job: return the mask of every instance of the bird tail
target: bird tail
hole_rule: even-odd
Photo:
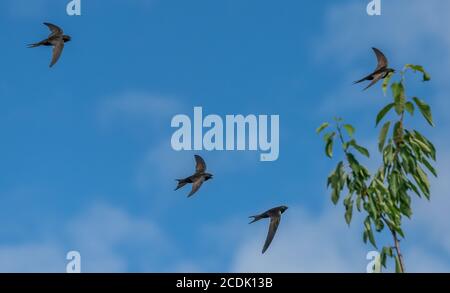
[[[262,219],[263,218],[259,215],[254,215],[256,216],[251,216],[248,218],[253,218],[253,220],[248,224],[251,224]]]
[[[369,74],[371,75],[368,75],[361,79],[354,82],[353,84],[361,83],[361,82],[369,80],[373,80],[374,79],[373,74]]]
[[[362,82],[366,80],[368,78],[366,77],[357,81],[354,81],[353,84],[357,84]]]
[[[177,190],[181,188],[187,184],[188,183],[184,180],[186,179],[176,179],[177,182],[178,180],[178,184],[175,190]]]
[[[42,45],[43,44],[39,42],[39,43],[28,44],[27,47],[28,48],[33,48],[38,47]]]

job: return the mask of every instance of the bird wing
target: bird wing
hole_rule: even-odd
[[[271,219],[268,233],[262,252],[263,254],[267,250],[271,243],[275,235],[279,225],[281,218],[281,213],[280,211],[277,215],[271,216]]]
[[[377,71],[388,66],[388,61],[384,54],[378,49],[376,48],[372,48],[377,58],[378,63],[376,68],[375,71]]]
[[[373,80],[372,81],[364,90],[366,90],[372,86],[380,80],[382,79],[383,75],[383,73],[380,73],[376,74],[373,76]]]
[[[57,62],[61,55],[64,48],[64,42],[62,38],[56,42],[53,48],[52,59],[50,66],[51,68]]]
[[[192,189],[188,196],[189,197],[190,197],[196,193],[200,188],[205,180],[206,179],[202,176],[200,177],[194,181],[192,185]]]
[[[202,157],[198,156],[200,155],[195,155],[196,167],[196,172],[205,172],[206,168],[206,164]]]
[[[49,37],[60,35],[63,35],[63,30],[59,27],[53,24],[49,23],[44,23],[44,25],[45,25],[50,29],[51,33]]]

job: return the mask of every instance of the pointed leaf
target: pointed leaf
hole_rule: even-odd
[[[326,143],[325,151],[326,155],[330,158],[332,158],[333,154],[333,146],[335,133],[329,137]]]
[[[398,83],[393,83],[391,86],[395,102],[395,109],[398,115],[401,115],[403,112],[405,108],[405,104],[406,100],[404,91],[404,87],[402,83],[400,82]]]
[[[387,93],[387,88],[391,79],[394,74],[394,73],[390,72],[392,73],[389,73],[387,77],[385,78],[383,82],[382,87],[383,91],[385,97]]]
[[[356,149],[358,152],[367,157],[370,157],[370,155],[369,151],[365,148],[357,144],[355,140],[351,140],[349,143],[352,147]]]
[[[329,126],[329,123],[327,122],[323,123],[322,125],[316,129],[316,133],[320,134],[318,133],[320,133]]]
[[[408,65],[405,65],[405,69],[407,69],[409,68],[415,71],[418,71],[422,73],[423,75],[423,81],[427,81],[431,80],[431,76],[427,73],[423,67],[424,66],[410,64],[406,64]]]
[[[390,103],[392,104],[389,104],[382,109],[378,114],[376,120],[376,125],[380,124],[379,123],[385,116],[394,106],[394,103]]]
[[[347,124],[343,125],[343,126],[347,132],[350,137],[353,137],[354,132],[355,134],[355,129],[352,125],[348,124]]]
[[[385,143],[388,131],[389,131],[390,126],[391,122],[390,121],[385,123],[380,132],[379,139],[379,145],[378,145],[380,153],[383,150]]]
[[[412,98],[419,109],[423,116],[427,121],[430,125],[434,127],[434,125],[431,111],[431,107],[422,100],[416,97]]]
[[[415,114],[414,113],[415,108],[413,103],[409,102],[408,101],[405,105],[405,109],[409,112],[411,116]]]

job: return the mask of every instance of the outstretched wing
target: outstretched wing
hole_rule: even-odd
[[[268,233],[262,252],[263,254],[267,250],[271,243],[275,235],[279,225],[281,218],[281,214],[279,213],[280,214],[271,217],[271,219]]]
[[[189,197],[190,197],[196,193],[200,188],[205,180],[206,179],[202,176],[195,180],[192,185],[192,189],[188,196]]]
[[[198,156],[200,155],[195,155],[196,167],[196,172],[205,172],[206,170],[206,164],[202,157]]]
[[[62,37],[63,33],[63,30],[59,27],[53,24],[49,23],[48,24],[47,22],[43,24],[45,25],[50,29],[51,33],[49,37],[61,35]]]
[[[376,67],[375,71],[381,70],[380,69],[388,67],[388,61],[384,54],[378,49],[376,48],[372,48],[377,58],[378,63],[377,65],[377,69]]]
[[[50,62],[50,67],[52,67],[59,59],[61,55],[64,48],[64,42],[61,37],[61,39],[54,45],[53,49],[52,58],[51,64]]]

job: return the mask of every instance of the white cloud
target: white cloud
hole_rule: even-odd
[[[49,8],[49,4],[50,4],[48,0],[35,0],[31,1],[25,0],[13,0],[9,1],[4,1],[6,6],[6,10],[10,17],[15,18],[28,19],[32,18],[36,18],[40,16],[45,15]]]
[[[65,270],[65,254],[61,247],[53,243],[27,243],[29,244],[11,245],[4,245],[0,246],[0,272],[5,273],[11,273],[16,272],[23,273],[27,273],[60,272]]]
[[[117,121],[123,122],[136,122],[147,127],[151,127],[154,129],[166,128],[170,126],[171,117],[179,113],[183,108],[181,103],[175,98],[168,96],[158,95],[140,92],[127,92],[127,93],[103,100],[99,108],[99,117],[101,125],[109,125]]]
[[[241,272],[364,272],[368,263],[365,259],[367,253],[371,248],[363,244],[361,236],[358,229],[350,229],[343,220],[342,207],[334,207],[328,208],[319,215],[313,215],[305,209],[297,207],[292,207],[286,212],[278,230],[276,237],[266,253],[262,256],[261,251],[267,232],[268,223],[262,221],[247,228],[249,236],[238,249],[233,259],[232,271]],[[358,219],[352,225],[359,226]]]
[[[70,243],[73,248],[81,252],[83,259],[83,271],[94,272],[123,272],[129,270],[128,261],[125,254],[120,253],[120,249],[125,245],[129,247],[140,248],[146,248],[143,251],[149,263],[155,262],[158,257],[157,253],[147,253],[156,247],[161,252],[170,249],[170,245],[156,224],[150,221],[133,217],[122,210],[103,204],[94,204],[87,211],[80,215],[68,225],[68,232],[70,236]]]
[[[61,231],[54,231],[52,240],[37,240],[26,243],[17,243],[0,246],[0,272],[65,272],[67,262],[66,257],[67,252],[74,250],[79,251],[81,255],[81,265],[82,272],[129,272],[132,268],[137,268],[141,271],[156,271],[166,269],[172,265],[167,262],[165,258],[176,252],[175,248],[156,224],[150,220],[132,216],[123,210],[103,203],[96,203],[67,223]]]

